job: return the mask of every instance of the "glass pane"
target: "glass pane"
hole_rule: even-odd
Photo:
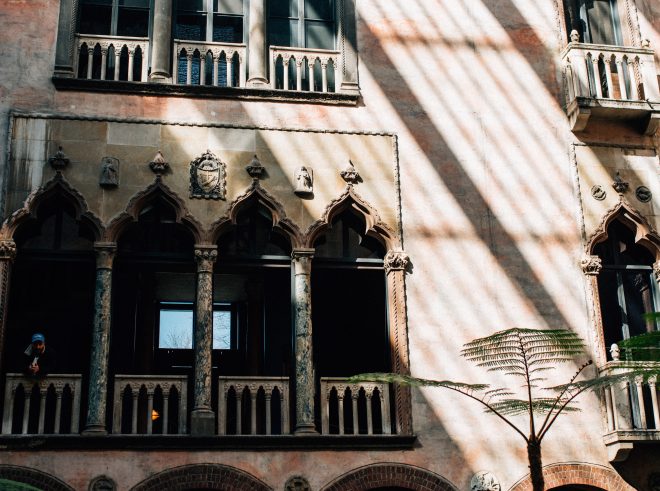
[[[286,46],[297,47],[299,46],[298,37],[298,21],[294,20],[274,19],[270,19],[269,24],[269,45],[274,46]]]
[[[118,14],[117,35],[122,36],[145,37],[148,35],[149,10],[125,8],[119,8]]]
[[[232,349],[231,328],[231,312],[227,311],[213,311],[213,349]]]
[[[178,14],[175,29],[175,38],[183,40],[193,40],[204,41],[206,38],[206,19],[205,15],[184,15]]]
[[[243,17],[228,16],[218,15],[214,15],[213,34],[213,42],[220,42],[239,43],[243,42]]]
[[[177,5],[177,9],[180,11],[184,10],[191,11],[206,11],[205,6],[205,0],[178,0]]]
[[[306,33],[306,43],[305,47],[316,49],[334,49],[334,23],[330,22],[316,21],[305,21]]]
[[[81,0],[81,5],[89,4],[90,5],[106,5],[111,6],[112,4],[112,0]]]
[[[305,19],[311,19],[331,21],[334,19],[334,0],[305,0]]]
[[[214,0],[214,12],[228,14],[242,15],[244,12],[243,0]]]
[[[139,8],[148,9],[149,7],[149,0],[119,0],[118,6],[119,4],[120,8],[122,6]]]
[[[192,310],[160,310],[159,348],[164,349],[192,349],[193,318],[193,314]]]
[[[81,6],[80,25],[79,32],[87,34],[109,35],[111,27],[111,19],[112,11],[111,7],[84,5]]]
[[[268,13],[269,17],[298,17],[298,0],[268,0]]]

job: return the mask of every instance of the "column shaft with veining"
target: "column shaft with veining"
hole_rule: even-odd
[[[267,52],[265,28],[266,24],[265,13],[265,0],[250,0],[249,5],[249,33],[248,46],[250,47],[248,68],[249,70],[249,76],[247,83],[247,87],[259,87],[268,88],[268,81],[266,75],[266,54]]]
[[[154,0],[154,4],[152,50],[152,68],[149,80],[153,82],[168,83],[172,83],[172,77],[170,69],[172,45],[171,35],[172,15],[172,4],[171,0]]]

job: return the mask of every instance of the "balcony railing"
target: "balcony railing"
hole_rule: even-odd
[[[338,63],[340,52],[330,50],[270,46],[270,77],[271,87],[275,89],[320,92],[336,92],[340,84],[338,77]]]
[[[187,434],[187,376],[144,375],[140,376],[130,375],[116,375],[114,385],[113,422],[112,434]]]
[[[574,131],[581,131],[586,125],[586,121],[594,110],[600,117],[616,119],[633,119],[641,116],[645,117],[654,112],[654,104],[660,103],[660,97],[653,50],[649,48],[626,47],[570,42],[562,54],[564,64],[568,95],[569,115]],[[653,132],[657,123],[651,120]]]
[[[47,433],[58,434],[74,434],[79,432],[79,423],[81,392],[81,375],[73,374],[50,375],[42,379],[32,379],[16,373],[7,373],[6,378],[2,434],[43,434]]]
[[[207,42],[187,41],[175,40],[173,53],[174,79],[174,84],[197,85],[208,85],[226,87],[245,87],[246,81],[246,44]]]
[[[321,378],[321,408],[322,434],[354,435],[359,434],[392,434],[391,423],[389,389],[388,383],[371,383],[349,384],[345,378]]]
[[[75,72],[78,78],[106,80],[121,80],[146,82],[148,74],[148,61],[149,45],[148,38],[87,35],[76,35],[77,52]]]
[[[219,377],[219,392],[218,435],[227,435],[288,434],[290,430],[289,401],[289,377]]]

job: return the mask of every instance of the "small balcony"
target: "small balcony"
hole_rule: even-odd
[[[241,44],[174,40],[174,53],[173,68],[173,84],[190,85],[208,85],[218,87],[245,87],[246,81],[246,44]]]
[[[634,445],[660,442],[660,412],[658,388],[656,384],[657,380],[652,377],[645,382],[641,377],[631,382],[627,381],[611,385],[603,390],[603,404],[605,408],[606,422],[606,431],[604,438],[610,461],[617,462],[626,460]],[[616,356],[614,360],[607,363],[600,371],[600,375],[613,375],[626,372],[635,367],[656,367],[660,363],[651,361],[623,361]]]
[[[78,78],[90,80],[102,80],[146,82],[148,73],[148,61],[149,45],[148,38],[87,35],[76,35],[77,56],[75,58],[76,63],[74,70]]]
[[[337,70],[340,51],[274,46],[270,46],[270,81],[272,89],[290,90],[327,93],[336,92],[340,83],[337,79],[338,70]]]
[[[567,111],[572,130],[576,132],[583,131],[592,119],[616,120],[627,121],[640,127],[645,134],[652,135],[656,132],[660,118],[660,99],[656,66],[654,60],[654,51],[648,47],[638,48],[580,43],[575,41],[568,44],[562,54],[562,58],[567,87]]]

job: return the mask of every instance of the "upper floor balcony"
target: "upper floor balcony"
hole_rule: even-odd
[[[575,32],[571,36],[572,40],[562,53],[562,58],[567,88],[567,111],[572,130],[576,132],[584,130],[592,119],[617,120],[628,121],[638,126],[648,135],[655,135],[660,117],[660,95],[653,51],[647,43],[641,48],[580,43]]]
[[[645,381],[640,377],[631,382],[627,381],[612,385],[603,390],[603,401],[606,419],[606,431],[604,438],[608,451],[609,460],[613,462],[625,460],[636,445],[660,442],[660,411],[657,378],[651,377]],[[632,368],[643,367],[657,367],[660,363],[656,361],[635,361],[631,355],[613,345],[613,360],[608,362],[600,371],[600,375],[614,375],[628,371]]]

